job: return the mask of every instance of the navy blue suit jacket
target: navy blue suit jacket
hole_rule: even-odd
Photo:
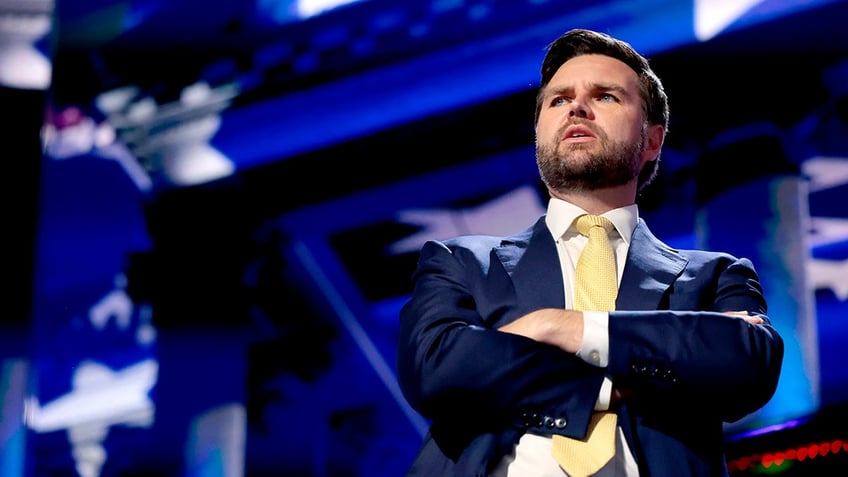
[[[751,261],[723,253],[672,249],[654,236],[640,219],[632,237],[616,304],[609,318],[609,366],[603,370],[555,347],[496,329],[537,308],[564,308],[563,281],[555,243],[542,217],[530,228],[512,237],[468,236],[423,245],[413,280],[413,293],[401,311],[397,362],[399,384],[409,404],[431,422],[430,430],[407,476],[485,476],[526,432],[554,433],[583,438],[605,373],[609,375],[617,387],[632,389],[635,393],[618,408],[619,421],[644,477],[727,476],[723,447],[723,422],[733,422],[765,405],[775,391],[783,358],[783,340],[769,323],[760,282]],[[719,312],[744,310],[761,315],[767,324],[757,326]]]

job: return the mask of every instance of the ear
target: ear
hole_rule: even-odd
[[[646,139],[645,148],[642,155],[643,161],[649,161],[654,160],[658,157],[664,143],[665,131],[664,126],[657,124],[653,124],[648,126],[646,134]]]

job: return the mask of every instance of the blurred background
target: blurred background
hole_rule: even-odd
[[[788,343],[778,392],[765,408],[725,428],[732,475],[840,475],[848,470],[848,302],[848,2],[828,0],[514,0],[252,0],[0,0],[0,143],[3,151],[4,311],[0,316],[0,473],[3,477],[60,476],[312,477],[401,476],[413,459],[428,423],[407,405],[396,384],[394,363],[398,310],[410,291],[410,277],[422,241],[466,233],[511,233],[531,224],[547,205],[533,159],[533,112],[539,67],[547,44],[569,28],[592,28],[623,38],[650,58],[670,95],[671,123],[658,179],[640,199],[640,211],[657,235],[673,246],[720,249],[753,259],[763,281],[771,319]]]

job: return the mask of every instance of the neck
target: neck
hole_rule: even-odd
[[[621,186],[587,191],[580,191],[566,190],[564,191],[549,189],[550,195],[573,204],[585,210],[590,214],[599,215],[614,209],[634,204],[636,195],[635,182]]]

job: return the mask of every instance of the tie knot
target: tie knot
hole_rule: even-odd
[[[585,214],[578,217],[575,222],[575,225],[578,231],[583,235],[588,236],[591,228],[596,227],[602,227],[607,234],[614,228],[614,226],[611,221],[604,217],[595,215]]]

